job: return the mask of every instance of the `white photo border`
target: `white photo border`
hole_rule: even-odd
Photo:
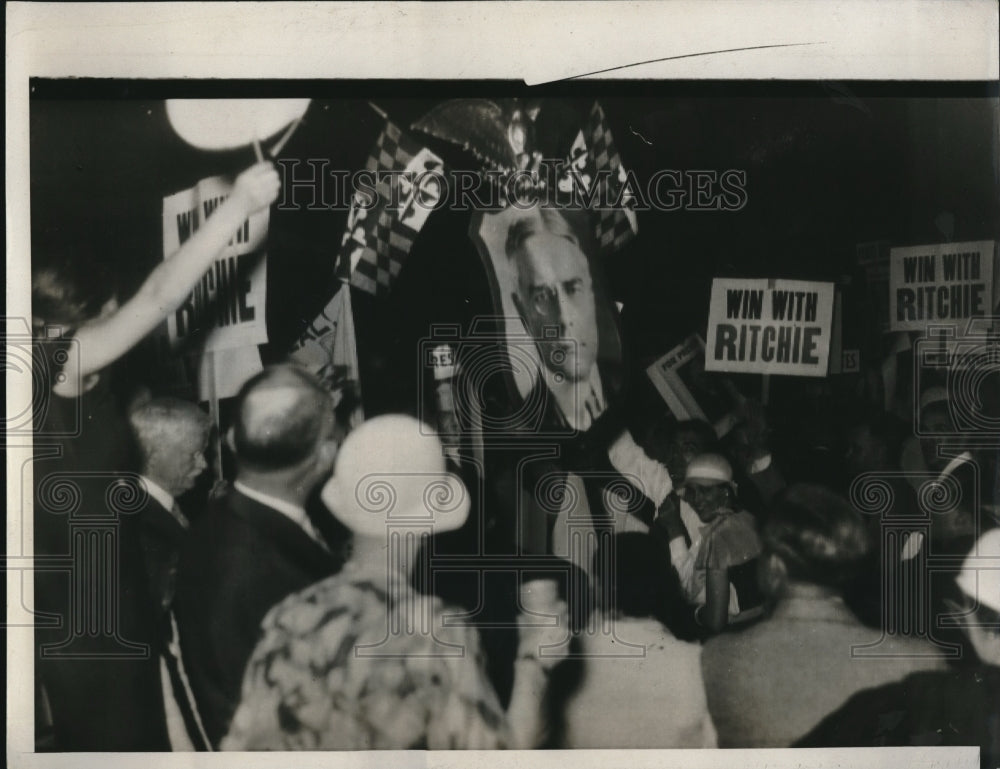
[[[714,3],[676,2],[370,3],[333,2],[247,3],[7,3],[6,8],[6,148],[7,318],[29,318],[30,230],[28,139],[29,78],[76,77],[147,79],[522,79],[530,85],[577,77],[691,80],[787,80],[996,81],[1000,75],[997,4],[991,0],[882,1],[728,0]],[[31,627],[7,627],[7,760],[15,767],[147,766],[152,767],[312,767],[429,766],[558,767],[570,759],[577,769],[621,767],[728,767],[978,766],[976,748],[927,748],[759,751],[601,751],[478,753],[201,754],[34,754],[32,639]],[[31,440],[7,438],[7,513],[25,508],[20,483],[30,484]],[[19,531],[20,516],[7,514],[7,565],[31,552],[31,531]],[[19,571],[7,568],[7,610],[21,601]],[[7,414],[26,394],[7,387]]]

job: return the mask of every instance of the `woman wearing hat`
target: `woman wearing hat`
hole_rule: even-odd
[[[698,607],[695,616],[699,624],[714,632],[720,631],[729,623],[748,620],[759,615],[763,603],[756,581],[756,561],[762,550],[752,515],[736,508],[736,486],[731,465],[726,458],[718,454],[706,453],[696,457],[688,464],[681,492],[698,516],[702,526],[693,534],[690,548],[677,565],[688,599]]]
[[[417,593],[410,583],[420,542],[432,533],[458,529],[468,517],[470,500],[463,483],[446,470],[442,444],[432,430],[409,416],[392,415],[373,418],[351,432],[338,453],[334,475],[321,493],[325,505],[353,534],[352,554],[341,572],[283,601],[265,617],[260,641],[246,669],[241,700],[222,748],[228,750],[492,749],[537,747],[544,738],[543,702],[549,669],[565,655],[557,649],[569,636],[565,604],[554,597],[532,605],[532,613],[558,617],[555,624],[519,621],[519,644],[511,702],[505,713],[486,674],[476,628],[459,620],[461,610],[448,607],[437,597]]]

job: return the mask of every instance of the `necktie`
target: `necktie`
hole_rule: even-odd
[[[173,518],[180,524],[183,529],[187,530],[190,524],[179,505],[175,500],[171,508],[170,512]]]
[[[583,403],[584,409],[579,414],[579,424],[575,427],[579,430],[586,431],[601,414],[604,410],[604,406],[597,394],[592,384],[587,387],[586,396]]]
[[[178,629],[173,611],[169,611],[170,624],[168,641],[164,649],[163,658],[166,664],[173,692],[173,697],[181,713],[187,734],[197,751],[210,751],[211,747],[197,709],[197,705],[184,668],[178,641]]]
[[[306,513],[299,520],[300,526],[309,536],[313,541],[325,550],[329,552],[329,548],[324,537],[320,533]]]

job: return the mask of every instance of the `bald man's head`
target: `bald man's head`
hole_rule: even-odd
[[[291,365],[282,365],[268,368],[246,382],[239,393],[237,413],[233,428],[233,447],[241,467],[259,472],[278,471],[292,468],[305,462],[313,456],[323,442],[330,439],[334,431],[333,404],[328,393],[315,378],[303,370]]]

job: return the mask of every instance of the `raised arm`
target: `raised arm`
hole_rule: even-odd
[[[697,621],[703,626],[714,632],[718,632],[725,628],[728,621],[728,612],[730,585],[727,568],[708,568],[706,576],[706,604],[698,609],[695,616]]]
[[[549,726],[545,713],[545,697],[549,682],[549,671],[564,658],[568,652],[569,626],[568,604],[559,599],[547,611],[560,618],[556,625],[539,625],[537,617],[518,614],[519,640],[511,696],[507,711],[507,723],[510,743],[507,747],[515,749],[528,749],[540,747],[546,738]],[[542,656],[543,646],[547,654]]]
[[[250,167],[237,178],[230,196],[173,256],[159,264],[150,274],[134,296],[112,314],[87,322],[78,328],[75,335],[79,346],[79,357],[71,357],[63,373],[67,376],[54,389],[59,395],[70,396],[78,394],[83,378],[99,371],[128,352],[172,312],[177,309],[247,217],[268,206],[275,200],[280,189],[280,179],[273,165],[265,162]]]

